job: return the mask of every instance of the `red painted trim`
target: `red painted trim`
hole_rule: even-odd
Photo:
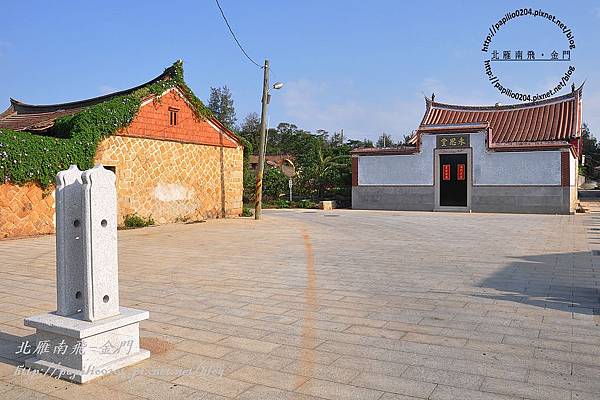
[[[352,160],[352,186],[358,186],[358,157],[353,157]]]

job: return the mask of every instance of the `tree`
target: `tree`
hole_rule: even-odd
[[[237,120],[232,95],[227,85],[220,88],[211,87],[211,91],[208,106],[218,120],[225,125],[228,129],[233,130],[235,129],[235,124]]]
[[[585,176],[596,179],[599,177],[597,172],[595,168],[600,166],[600,146],[595,138],[591,132],[588,125],[584,122],[582,129],[582,139],[583,145],[582,152],[585,157],[585,164],[583,167],[583,171]]]
[[[322,147],[316,148],[316,162],[313,170],[316,186],[318,198],[322,198],[326,191],[332,187],[336,181],[335,176],[338,173],[343,169],[349,169],[350,156],[347,154],[327,154]]]
[[[329,144],[330,146],[337,147],[343,145],[345,140],[344,135],[343,129],[338,132],[334,132],[330,139],[329,140]]]
[[[365,139],[361,140],[357,140],[351,139],[348,140],[347,144],[351,149],[362,148],[373,148],[374,146],[373,142],[371,140],[365,138]]]
[[[596,138],[592,135],[588,125],[584,123],[582,128],[583,150],[583,154],[595,154],[600,153],[600,149]]]
[[[298,128],[296,125],[288,123],[279,123],[276,129],[269,129],[268,135],[267,154],[300,154],[304,151],[311,145],[312,141],[316,140],[320,137]]]
[[[395,145],[392,136],[384,132],[378,139],[377,144],[376,142],[376,147],[381,148],[388,147],[392,147]]]
[[[260,119],[257,113],[253,112],[246,116],[242,124],[239,129],[239,134],[245,139],[252,144],[254,149],[258,149],[259,138],[260,132]]]

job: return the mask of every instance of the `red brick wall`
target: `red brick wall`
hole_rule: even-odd
[[[208,122],[197,117],[186,101],[179,94],[177,90],[172,90],[157,99],[153,100],[141,107],[131,124],[117,133],[118,135],[147,138],[169,140],[187,143],[201,144],[219,146],[234,148],[238,146],[236,142],[223,135]],[[170,126],[170,108],[178,109],[177,116],[177,125]]]
[[[571,154],[567,151],[563,151],[565,152],[561,152],[561,186],[565,187],[566,186],[570,186],[570,158],[569,154]]]

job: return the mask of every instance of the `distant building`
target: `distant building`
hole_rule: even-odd
[[[577,178],[578,160],[581,155],[582,87],[566,95],[533,103],[499,106],[466,106],[443,104],[426,98],[426,111],[421,123],[411,141],[414,146],[386,149],[357,149],[352,152],[352,207],[357,209],[422,210],[446,210],[486,212],[543,213],[569,214],[574,212],[577,199]]]
[[[102,140],[97,149],[94,161],[115,172],[117,186],[119,222],[123,221],[125,215],[136,213],[143,217],[150,217],[160,223],[239,215],[242,211],[243,171],[243,147],[239,139],[214,117],[198,117],[183,89],[176,85],[157,95],[148,94],[131,123]],[[52,192],[47,197],[38,184],[16,185],[4,182],[0,187],[0,238],[54,232],[54,200]],[[164,80],[173,79],[174,70],[172,66],[155,79],[137,87],[108,95],[70,103],[47,105],[30,105],[11,99],[11,106],[0,115],[0,139],[3,129],[26,131],[38,134],[49,134],[57,118],[76,114],[88,108]]]
[[[277,154],[273,155],[265,155],[265,164],[271,167],[277,168],[281,167],[281,166],[286,159],[293,160],[294,158],[293,156],[286,154]],[[252,171],[256,171],[259,163],[257,155],[250,155],[249,160],[249,165]]]

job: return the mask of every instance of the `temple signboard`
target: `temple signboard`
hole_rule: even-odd
[[[459,135],[438,135],[436,138],[436,148],[463,148],[470,147],[469,136],[468,134],[463,134]]]

